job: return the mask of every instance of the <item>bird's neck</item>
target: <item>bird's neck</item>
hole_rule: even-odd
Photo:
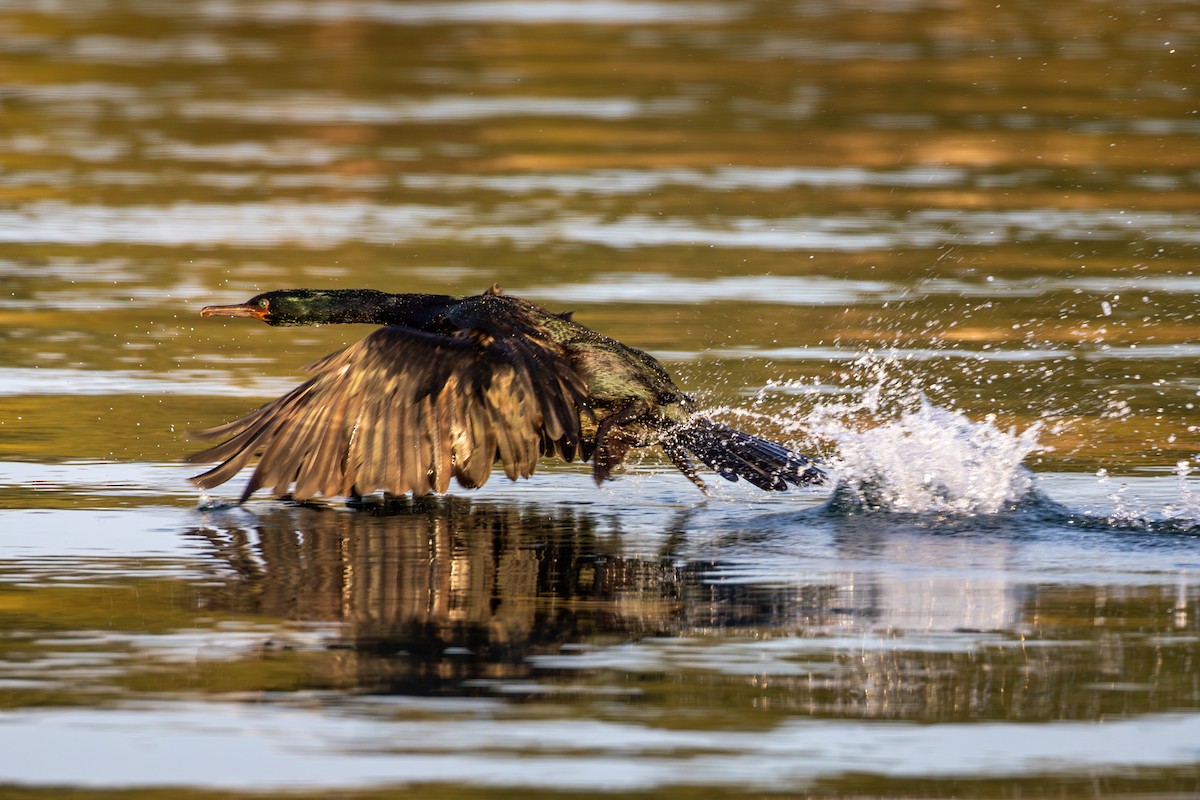
[[[361,323],[383,325],[402,325],[418,327],[447,302],[453,299],[448,296],[420,294],[392,294],[374,290],[358,289],[330,290],[322,295],[319,302],[313,303],[309,311],[307,323],[316,325],[346,323]]]

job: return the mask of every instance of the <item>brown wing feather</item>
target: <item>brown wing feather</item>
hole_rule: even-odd
[[[521,329],[510,334],[445,336],[391,326],[377,330],[359,342],[311,364],[315,377],[239,420],[197,434],[204,438],[229,437],[226,441],[190,457],[189,461],[222,461],[218,466],[192,479],[204,489],[226,482],[258,456],[258,462],[241,499],[266,486],[283,495],[291,487],[294,498],[371,493],[380,489],[394,494],[444,492],[453,476],[467,489],[484,484],[497,460],[510,478],[531,476],[540,455],[555,452],[571,460],[580,440],[580,414],[587,412],[586,385],[555,343]]]

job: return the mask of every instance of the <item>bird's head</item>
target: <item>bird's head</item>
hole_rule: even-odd
[[[378,304],[378,298],[386,296],[372,290],[332,290],[294,289],[271,291],[259,294],[242,304],[208,306],[201,309],[201,316],[251,317],[273,326],[293,326],[372,321],[370,310]]]

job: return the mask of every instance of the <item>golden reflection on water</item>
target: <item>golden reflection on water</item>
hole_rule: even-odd
[[[1197,705],[1195,565],[1185,472],[1198,456],[1197,246],[1200,170],[1194,75],[1200,19],[1189,5],[710,2],[200,2],[7,3],[0,12],[0,455],[0,645],[3,706],[35,713],[62,705],[102,713],[139,699],[160,709],[188,699],[327,706],[379,721],[354,703],[382,698],[464,697],[467,707],[384,712],[453,726],[500,698],[510,733],[552,720],[771,736],[798,723],[886,722],[852,732],[858,761],[778,785],[835,796],[1184,796],[1198,785],[1194,757],[1140,762],[1121,772],[1093,761],[1037,768],[1001,759],[989,777],[943,777],[952,754],[886,774],[893,731],[930,734],[934,754],[996,722],[1014,724],[998,753],[1059,722],[1146,725],[1137,755],[1170,751],[1163,720],[1189,721]],[[849,423],[858,431],[884,426],[919,393],[937,407],[1020,431],[1040,423],[1043,449],[1026,457],[1051,495],[1095,473],[1171,482],[1150,510],[1185,522],[1148,529],[1122,500],[1106,524],[1061,512],[960,520],[845,510],[772,522],[760,497],[740,515],[665,488],[646,490],[665,515],[641,520],[633,476],[579,505],[518,503],[450,499],[384,516],[277,507],[257,517],[202,513],[172,462],[193,448],[185,433],[236,417],[300,379],[299,367],[363,335],[357,327],[291,331],[200,321],[198,307],[288,286],[368,286],[397,291],[474,293],[495,282],[657,355],[706,403],[833,460],[840,445],[813,432],[817,411],[883,398]],[[32,556],[55,523],[28,520],[71,512],[91,554]],[[655,796],[739,794],[751,781],[687,789],[695,763],[644,789]],[[195,551],[173,557],[122,549],[121,532],[154,525],[165,549],[184,539]],[[820,733],[756,763],[763,769],[823,751]],[[573,468],[546,467],[563,500],[584,502]]]
[[[1198,640],[1193,592],[1172,586],[1108,587],[978,580],[909,585],[893,575],[839,573],[834,580],[791,586],[711,580],[727,567],[718,560],[687,560],[686,512],[655,554],[632,554],[620,535],[589,511],[450,500],[393,509],[385,516],[280,509],[266,514],[250,529],[201,528],[192,533],[222,565],[223,587],[204,602],[210,610],[303,622],[344,622],[330,658],[341,670],[337,683],[372,692],[458,694],[490,689],[504,693],[507,682],[533,678],[552,696],[577,694],[581,685],[639,694],[666,715],[686,708],[722,714],[723,724],[772,724],[781,713],[936,722],[941,721],[1091,719],[1166,711],[1200,699],[1191,668]],[[936,553],[937,542],[911,541]],[[584,702],[578,713],[597,713]]]

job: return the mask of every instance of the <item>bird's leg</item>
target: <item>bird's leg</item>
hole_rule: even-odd
[[[361,510],[367,507],[363,495],[358,491],[356,486],[352,486],[346,497],[346,506],[354,510]]]
[[[599,423],[595,439],[595,446],[593,456],[593,476],[597,485],[610,478],[612,470],[622,463],[628,451],[637,440],[630,431],[618,427],[633,421],[646,412],[645,404],[637,400],[631,400],[619,406]]]
[[[684,450],[677,445],[665,442],[661,444],[662,448],[675,467],[706,495],[710,493],[708,487],[696,470],[694,465],[687,456]]]
[[[411,510],[415,508],[419,497],[406,493],[401,493],[397,494],[385,491],[382,493],[382,506],[390,511]]]

